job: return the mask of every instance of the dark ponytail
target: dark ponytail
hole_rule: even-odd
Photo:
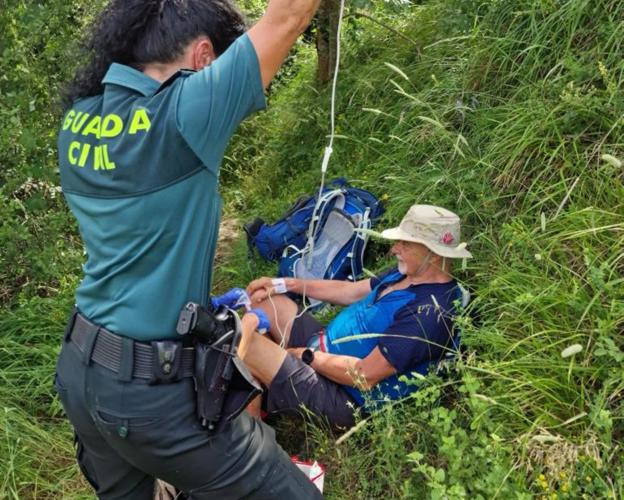
[[[197,37],[205,35],[210,38],[217,56],[224,52],[231,43],[245,31],[245,20],[236,7],[227,0],[112,0],[96,18],[88,30],[88,35],[81,41],[79,49],[85,64],[77,70],[72,81],[68,83],[62,94],[63,107],[68,108],[77,99],[103,93],[102,80],[110,65],[115,62],[142,70],[145,64],[154,62],[169,63],[181,56],[186,46]]]

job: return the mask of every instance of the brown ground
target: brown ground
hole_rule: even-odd
[[[221,222],[214,263],[215,266],[223,262],[231,253],[233,243],[240,235],[241,227],[237,218],[228,218],[224,217]]]

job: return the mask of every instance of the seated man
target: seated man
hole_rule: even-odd
[[[399,227],[383,231],[382,238],[396,241],[391,249],[399,265],[377,277],[354,282],[330,280],[274,279],[263,277],[251,282],[247,290],[253,305],[266,313],[246,314],[242,320],[243,335],[238,354],[257,379],[268,388],[264,402],[267,412],[295,413],[302,404],[314,413],[326,417],[333,425],[352,426],[355,408],[378,401],[399,399],[415,390],[415,386],[399,380],[400,376],[418,372],[425,375],[430,363],[439,360],[446,350],[453,349],[453,317],[457,301],[461,299],[462,291],[451,275],[451,258],[470,258],[471,254],[460,243],[460,221],[455,214],[445,209],[426,205],[412,205]],[[325,327],[285,295],[286,291],[346,307]],[[255,333],[260,319],[268,320],[271,339]]]

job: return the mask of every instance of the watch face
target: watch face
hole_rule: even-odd
[[[314,358],[314,350],[313,352],[310,348],[303,350],[301,358],[303,362],[309,365],[311,364]]]

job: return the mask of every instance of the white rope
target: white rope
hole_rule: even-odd
[[[344,9],[344,0],[341,0],[338,20],[336,40],[336,58],[332,84],[330,118],[331,129],[330,140],[328,147],[331,153],[333,147],[333,143],[335,135],[335,109],[336,91],[340,60],[341,52],[341,38],[342,24]],[[322,172],[326,171],[326,166],[322,168]]]
[[[313,211],[313,215],[308,230],[307,240],[304,247],[307,251],[307,265],[310,264],[314,248],[314,241],[319,226],[316,222],[317,213],[320,207],[323,192],[325,185],[325,176],[333,150],[333,146],[335,135],[335,109],[338,77],[341,53],[341,37],[345,0],[340,0],[340,4],[336,38],[336,53],[335,64],[332,82],[330,105],[330,126],[329,143],[325,148],[321,166],[321,180],[316,203]],[[304,306],[301,311],[285,325],[285,331],[283,331],[276,321],[276,326],[280,335],[280,346],[284,348],[286,340],[285,333],[295,320],[303,315],[313,305],[310,303],[306,304],[307,300],[305,284],[302,293],[302,301]],[[276,319],[277,317],[277,309],[269,293],[269,300],[273,308]],[[298,277],[293,266],[294,278]]]
[[[325,174],[327,170],[330,158],[333,151],[333,146],[335,135],[335,108],[337,85],[341,53],[341,34],[345,0],[341,0],[340,5],[339,14],[336,37],[336,53],[335,64],[332,82],[330,106],[330,129],[329,144],[326,146],[321,166],[321,186],[319,192],[319,198],[324,186]]]
[[[308,231],[308,235],[305,248],[309,248],[307,263],[309,266],[314,247],[314,241],[318,227],[316,223],[316,215],[321,203],[322,194],[325,184],[325,176],[333,150],[333,146],[335,135],[335,108],[337,85],[339,71],[341,51],[341,34],[345,0],[341,0],[340,5],[337,29],[336,38],[336,53],[335,64],[332,82],[330,105],[330,126],[329,143],[325,148],[321,166],[321,180],[316,204],[313,211],[313,216]]]

